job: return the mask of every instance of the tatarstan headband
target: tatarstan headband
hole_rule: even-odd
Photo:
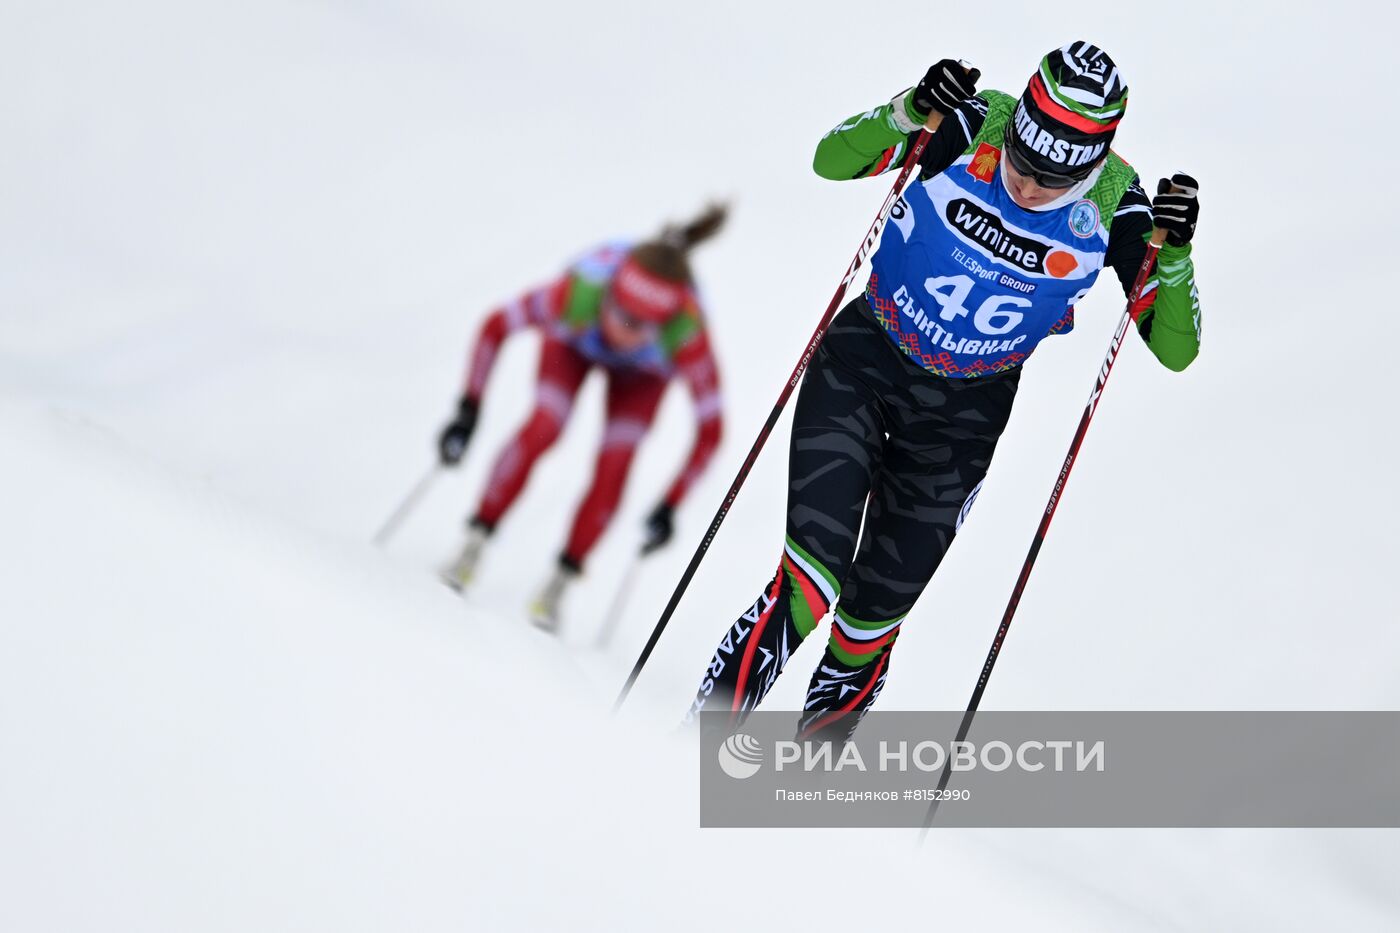
[[[1031,78],[1028,89],[1037,107],[1056,122],[1075,130],[1089,134],[1099,134],[1112,132],[1121,121],[1121,117],[1104,122],[1091,119],[1065,107],[1048,94],[1040,73],[1036,73]]]

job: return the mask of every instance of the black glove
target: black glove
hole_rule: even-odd
[[[975,95],[976,83],[980,78],[980,72],[977,68],[968,69],[958,62],[951,59],[944,59],[932,66],[913,91],[913,107],[925,120],[933,110],[945,116],[953,112],[961,102]]]
[[[667,544],[673,536],[673,528],[674,508],[664,500],[654,509],[645,521],[645,538],[642,550],[642,554],[649,554]]]
[[[440,461],[443,466],[455,466],[461,461],[476,424],[478,412],[478,403],[474,400],[464,397],[459,404],[457,416],[441,431],[438,443]]]
[[[1152,201],[1154,226],[1167,231],[1166,244],[1178,247],[1187,244],[1194,234],[1199,214],[1198,191],[1198,182],[1191,176],[1178,172],[1169,179],[1159,179],[1157,195]]]

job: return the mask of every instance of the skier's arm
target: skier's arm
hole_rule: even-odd
[[[838,180],[870,177],[901,167],[908,151],[921,131],[923,121],[912,108],[913,89],[878,107],[848,119],[833,129],[818,143],[813,164],[814,171],[823,178]],[[965,150],[980,128],[986,113],[986,101],[975,97],[964,101],[940,125],[928,142],[921,160],[922,171],[925,176],[942,171]]]
[[[1174,371],[1183,371],[1199,353],[1201,315],[1189,242],[1178,246],[1163,244],[1154,269],[1133,309],[1140,335],[1161,364]],[[1140,185],[1135,182],[1120,202],[1114,216],[1106,260],[1114,268],[1126,295],[1130,292],[1147,249],[1153,226],[1152,206]]]
[[[455,414],[440,432],[438,439],[439,461],[444,466],[456,466],[462,460],[474,431],[480,408],[481,396],[494,364],[500,345],[509,334],[531,325],[538,326],[560,315],[571,286],[572,277],[566,276],[547,285],[533,290],[489,314],[481,327],[471,356],[465,381]]]
[[[463,388],[463,399],[478,404],[502,343],[511,334],[530,326],[540,326],[558,317],[561,313],[572,283],[570,275],[532,290],[490,313],[480,328],[470,360]]]
[[[689,341],[678,350],[675,359],[679,372],[686,383],[693,400],[696,420],[696,436],[689,456],[681,471],[667,491],[664,504],[674,509],[705,469],[719,445],[722,434],[722,411],[718,371],[706,332],[702,327]]]

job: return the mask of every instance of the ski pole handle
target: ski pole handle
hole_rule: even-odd
[[[1151,238],[1149,242],[1151,247],[1160,249],[1165,243],[1168,231],[1163,228],[1154,226]],[[1180,193],[1181,189],[1173,185],[1169,185],[1165,193]]]
[[[924,123],[924,128],[931,133],[936,132],[945,116],[936,110],[931,110]],[[965,60],[959,59],[957,63],[965,72],[969,73],[973,71],[973,66]]]

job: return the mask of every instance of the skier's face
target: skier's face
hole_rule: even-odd
[[[1011,159],[1005,158],[1000,162],[1007,188],[1017,206],[1027,209],[1033,209],[1044,205],[1065,194],[1065,189],[1043,187],[1031,178],[1016,171]]]
[[[654,341],[658,330],[657,325],[647,322],[627,313],[612,297],[604,300],[600,321],[602,336],[610,347],[621,352],[628,352],[636,350]]]

